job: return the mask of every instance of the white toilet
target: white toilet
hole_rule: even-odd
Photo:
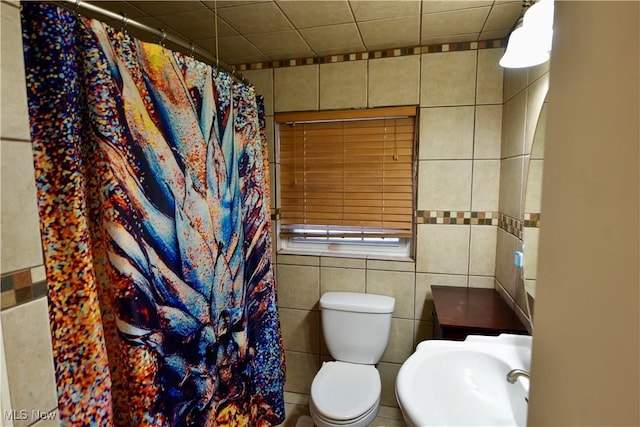
[[[327,292],[320,298],[323,335],[330,353],[337,361],[324,363],[312,382],[310,404],[310,414],[316,426],[321,427],[349,426],[356,427],[366,427],[376,418],[380,405],[381,383],[379,374],[375,366],[380,360],[387,346],[395,300],[391,297],[371,294],[343,292]]]

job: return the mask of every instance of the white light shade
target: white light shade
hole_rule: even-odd
[[[545,46],[541,46],[539,36],[533,32],[528,31],[525,27],[518,27],[510,35],[505,53],[499,62],[500,66],[507,68],[522,68],[534,66],[546,62],[550,56],[548,51]]]
[[[541,30],[551,30],[553,26],[554,8],[553,0],[541,0],[530,7],[525,13],[523,19],[523,26],[529,28],[537,28]]]
[[[554,0],[540,0],[529,8],[525,13],[522,21],[522,25],[514,30],[510,35],[506,51],[499,63],[502,67],[509,68],[522,68],[534,66],[545,62],[549,59],[552,46],[554,4]]]
[[[523,18],[523,27],[534,37],[539,46],[547,51],[551,51],[552,43],[554,8],[553,0],[542,0],[531,6],[526,12]]]

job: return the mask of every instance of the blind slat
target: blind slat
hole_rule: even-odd
[[[279,124],[281,199],[280,219],[284,227],[281,235],[287,237],[300,234],[291,232],[298,225],[305,227],[314,226],[384,228],[383,236],[412,236],[414,196],[413,184],[414,174],[414,136],[416,107],[375,109],[374,115],[392,111],[397,115],[410,115],[410,117],[380,118],[369,120],[351,120],[365,117],[364,111],[326,112],[306,114],[288,113],[275,117]],[[290,121],[329,120],[330,112],[347,121],[326,121],[314,123],[285,123]]]
[[[344,194],[312,192],[308,192],[306,193],[298,193],[290,197],[283,194],[281,199],[282,201],[290,199],[295,200],[301,200],[303,204],[305,199],[314,199],[333,198],[340,199],[344,198]],[[355,193],[349,193],[349,199],[376,200],[382,200],[374,193],[353,192]],[[413,201],[413,194],[409,193],[399,193],[395,194],[385,194],[385,200],[406,200]]]
[[[402,231],[397,232],[379,233],[364,233],[360,234],[344,233],[332,233],[330,237],[338,238],[351,237],[359,237],[380,238],[399,237],[408,238],[412,237],[413,234]],[[330,235],[320,235],[316,233],[294,232],[284,231],[280,233],[280,237],[305,237],[320,238],[327,237]]]
[[[356,110],[327,111],[309,112],[303,112],[281,113],[276,114],[275,119],[277,123],[295,122],[314,121],[318,121],[322,120],[335,122],[340,120],[365,119],[391,117],[406,116],[415,117],[417,108],[416,106],[402,106],[400,107],[383,107],[370,109]]]

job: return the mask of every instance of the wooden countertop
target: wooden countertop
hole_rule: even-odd
[[[503,333],[528,334],[527,329],[514,312],[495,289],[466,288],[445,286],[432,286],[433,298],[439,324],[446,338],[445,330],[453,330],[458,329],[462,332],[466,330],[470,333],[477,334],[497,335]]]

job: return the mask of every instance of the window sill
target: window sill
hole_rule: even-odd
[[[382,253],[376,253],[368,254],[333,251],[304,250],[302,249],[281,249],[277,251],[277,255],[302,255],[323,257],[344,258],[364,259],[371,260],[391,261],[400,262],[415,262],[414,258],[407,256],[390,255]]]

